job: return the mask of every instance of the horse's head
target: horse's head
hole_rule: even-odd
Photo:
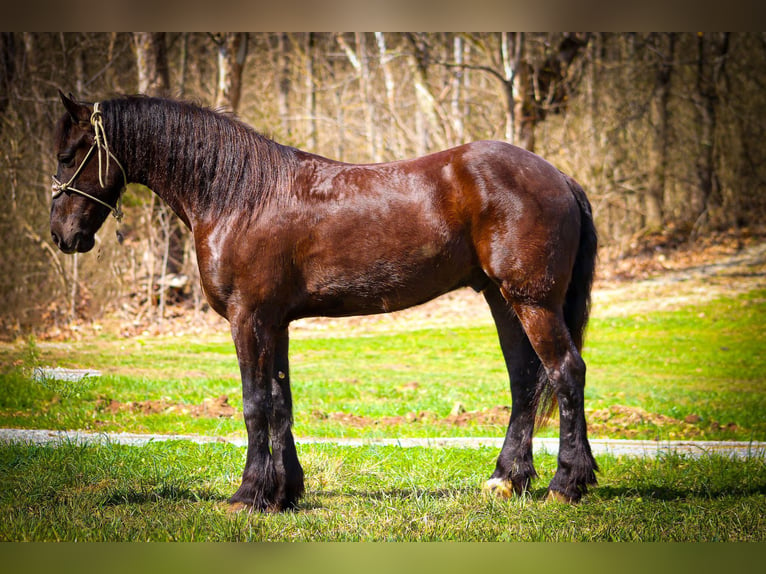
[[[122,166],[109,149],[99,104],[91,105],[77,102],[59,92],[67,112],[57,123],[55,146],[58,168],[53,180],[53,196],[50,219],[52,240],[64,253],[85,252],[93,248],[96,233],[111,212],[118,220],[121,216],[120,205],[121,194],[127,181]]]

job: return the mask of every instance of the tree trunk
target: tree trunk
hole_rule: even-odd
[[[345,52],[349,61],[356,71],[359,77],[360,95],[364,108],[365,128],[365,134],[370,161],[380,161],[377,142],[378,138],[375,125],[374,104],[370,89],[370,76],[364,33],[355,33],[355,41],[356,51],[352,49],[344,39],[343,34],[338,33],[336,37],[338,44]]]
[[[242,76],[248,49],[248,33],[226,33],[216,38],[218,49],[218,85],[216,101],[216,107],[233,112],[238,111],[242,89]]]
[[[115,49],[117,44],[118,36],[118,32],[111,32],[109,35],[109,39],[107,51],[107,60],[110,64],[105,71],[105,84],[114,92],[120,91],[117,87],[116,76],[117,78],[115,67],[113,64],[115,59]]]
[[[465,71],[462,67],[464,62],[463,53],[464,49],[462,36],[456,34],[452,40],[453,58],[457,67],[452,78],[452,95],[450,105],[450,111],[453,127],[454,135],[452,145],[463,143],[465,130],[464,129],[464,120],[461,105],[461,90],[464,79]]]
[[[177,219],[171,220],[168,207],[161,202],[154,202],[154,194],[147,208],[146,217],[150,228],[147,237],[147,248],[148,252],[147,265],[148,279],[146,288],[149,310],[154,308],[155,271],[154,267],[156,261],[155,252],[160,249],[162,253],[158,284],[159,296],[156,319],[160,324],[164,318],[166,291],[166,278],[168,273],[176,273],[180,268],[179,257],[183,252],[182,232]],[[154,96],[163,96],[169,94],[170,88],[169,69],[167,55],[166,37],[164,33],[134,32],[133,37],[137,64],[139,93]],[[154,227],[158,221],[161,225],[162,231],[161,241],[156,238]]]
[[[366,131],[365,135],[368,141],[368,147],[371,159],[375,162],[380,162],[380,153],[379,136],[375,121],[375,103],[371,92],[369,62],[367,54],[365,34],[357,32],[355,35],[355,41],[360,64],[360,88],[363,99]]]
[[[86,51],[80,48],[83,42],[82,41],[78,43],[78,47],[74,57],[75,75],[75,86],[76,92],[80,97],[84,97],[85,93],[86,73]],[[80,39],[84,41],[84,38]]]
[[[188,51],[189,35],[186,31],[181,34],[181,42],[179,58],[179,76],[178,89],[179,97],[184,98],[186,93],[186,84],[188,69]]]
[[[290,142],[292,138],[291,127],[289,116],[289,96],[291,88],[290,65],[290,41],[287,33],[279,33],[277,40],[277,62],[278,84],[278,111],[284,136]]]
[[[428,68],[430,64],[429,47],[427,42],[422,34],[407,33],[407,37],[412,45],[414,53],[411,60],[414,79],[415,94],[418,105],[416,113],[416,124],[418,136],[416,147],[418,155],[422,155],[431,150],[431,146],[442,147],[443,142],[438,134],[439,130],[435,100],[428,86]]]
[[[698,183],[698,193],[694,204],[696,215],[695,226],[704,225],[711,199],[718,186],[716,170],[716,148],[715,143],[717,120],[717,107],[719,98],[718,84],[725,65],[729,47],[729,35],[725,33],[716,38],[709,34],[699,32],[697,46],[697,70],[695,104],[697,118],[698,138],[701,148],[696,164]]]
[[[0,117],[5,112],[10,102],[11,87],[13,83],[16,72],[16,45],[14,33],[10,32],[2,32],[0,35]]]
[[[534,90],[532,84],[532,68],[524,57],[525,47],[525,34],[502,32],[500,38],[500,47],[503,72],[501,77],[505,98],[505,139],[509,142],[534,152],[536,119],[535,112]]]
[[[505,139],[511,143],[515,143],[514,130],[515,132],[515,115],[516,107],[514,95],[514,84],[520,58],[520,54],[523,38],[523,33],[513,34],[513,38],[507,31],[501,34],[501,56],[503,67],[503,71],[505,102]]]
[[[656,71],[654,95],[650,104],[650,121],[653,127],[648,157],[648,183],[645,198],[645,227],[649,230],[660,230],[664,222],[664,211],[665,189],[668,145],[669,141],[668,106],[672,73],[674,68],[676,33],[659,34],[656,38],[656,47],[659,60]]]
[[[404,154],[405,146],[402,133],[410,137],[412,133],[399,116],[395,90],[395,84],[393,72],[391,64],[392,57],[387,50],[386,41],[384,33],[376,32],[375,36],[378,47],[380,65],[383,71],[386,94],[386,99],[388,111],[392,121],[388,122],[388,145],[393,153],[394,157],[399,158]]]
[[[317,136],[318,132],[317,117],[316,92],[314,73],[315,45],[315,34],[310,32],[305,35],[305,43],[304,47],[305,55],[305,77],[307,125],[307,135],[306,140],[307,146],[311,151],[315,151],[317,147]]]
[[[512,83],[512,96],[514,100],[513,118],[514,126],[514,136],[511,141],[517,145],[533,152],[535,151],[535,131],[537,122],[536,105],[534,99],[534,89],[532,83],[532,68],[525,62],[521,61],[521,56],[518,56],[518,66],[513,76]],[[517,54],[523,53],[523,33],[519,33],[518,43],[516,47]]]
[[[133,38],[137,61],[138,79],[138,89],[139,93],[156,96],[167,95],[170,84],[165,33],[133,32]]]

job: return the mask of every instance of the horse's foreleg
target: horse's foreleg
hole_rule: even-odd
[[[272,409],[272,375],[274,368],[276,333],[274,329],[260,321],[253,315],[248,314],[231,319],[231,330],[237,353],[242,379],[243,411],[247,432],[248,442],[246,460],[240,487],[229,501],[234,509],[243,505],[258,510],[279,510],[276,496],[278,489],[278,477],[274,462],[269,449],[269,421]]]
[[[542,306],[518,305],[514,307],[556,393],[559,405],[560,421],[560,441],[557,471],[548,488],[551,498],[578,501],[587,490],[588,485],[596,483],[595,473],[598,469],[589,445],[584,410],[585,364],[572,340],[561,313]]]
[[[514,493],[520,494],[529,488],[532,479],[537,476],[533,463],[532,440],[536,410],[536,396],[537,376],[540,362],[510,305],[505,300],[496,286],[492,284],[483,292],[490,307],[497,328],[499,340],[510,379],[512,402],[511,416],[504,442],[493,473],[484,486],[484,489],[508,498]]]
[[[278,479],[278,488],[275,499],[278,506],[284,509],[295,507],[297,501],[304,492],[304,477],[302,468],[299,462],[291,429],[293,420],[288,353],[289,338],[287,328],[278,333],[276,341],[274,367],[271,385],[272,399],[272,407],[270,420],[272,455]]]

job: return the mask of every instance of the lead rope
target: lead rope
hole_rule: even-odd
[[[123,176],[123,186],[120,191],[115,205],[115,209],[112,212],[117,222],[117,228],[115,232],[119,244],[123,244],[124,238],[120,228],[123,215],[121,208],[122,195],[126,188],[127,182],[127,177],[124,169],[121,164],[109,149],[103,120],[103,116],[100,107],[100,102],[96,102],[91,116],[90,121],[94,128],[95,142],[99,150],[98,156],[99,162],[99,184],[104,188],[102,173],[102,162],[100,150],[102,145],[106,153],[106,170],[108,174],[110,156],[114,157],[115,161],[120,168]]]
[[[105,131],[102,112],[100,110],[100,102],[96,102],[94,105],[93,111],[90,118],[90,122],[94,129],[95,142],[99,152],[98,156],[99,164],[99,182],[102,188],[105,187],[102,176],[102,164],[101,153],[100,153],[102,146],[106,152],[106,167],[107,173],[109,168],[109,161],[110,153],[107,140],[105,136]]]
[[[123,213],[121,207],[122,195],[127,187],[127,177],[124,168],[114,154],[110,151],[104,125],[102,113],[100,107],[100,102],[96,102],[90,118],[90,121],[94,128],[95,139],[95,143],[98,149],[99,171],[99,182],[102,188],[104,188],[101,151],[102,145],[106,155],[106,172],[108,173],[110,157],[114,159],[121,171],[123,176],[123,186],[120,190],[115,206],[112,212],[118,223],[121,223]],[[122,238],[118,228],[117,234],[118,238]]]

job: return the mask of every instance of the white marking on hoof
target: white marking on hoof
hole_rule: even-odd
[[[228,513],[234,514],[242,512],[246,512],[251,513],[252,511],[252,506],[246,504],[241,502],[236,502],[234,503],[229,503],[227,509],[226,509]]]
[[[562,493],[557,491],[549,490],[546,498],[546,502],[554,502],[559,503],[570,504],[574,502],[574,501]]]
[[[514,490],[511,481],[495,478],[491,478],[484,483],[482,490],[485,492],[491,493],[503,498],[511,498],[514,494]]]

